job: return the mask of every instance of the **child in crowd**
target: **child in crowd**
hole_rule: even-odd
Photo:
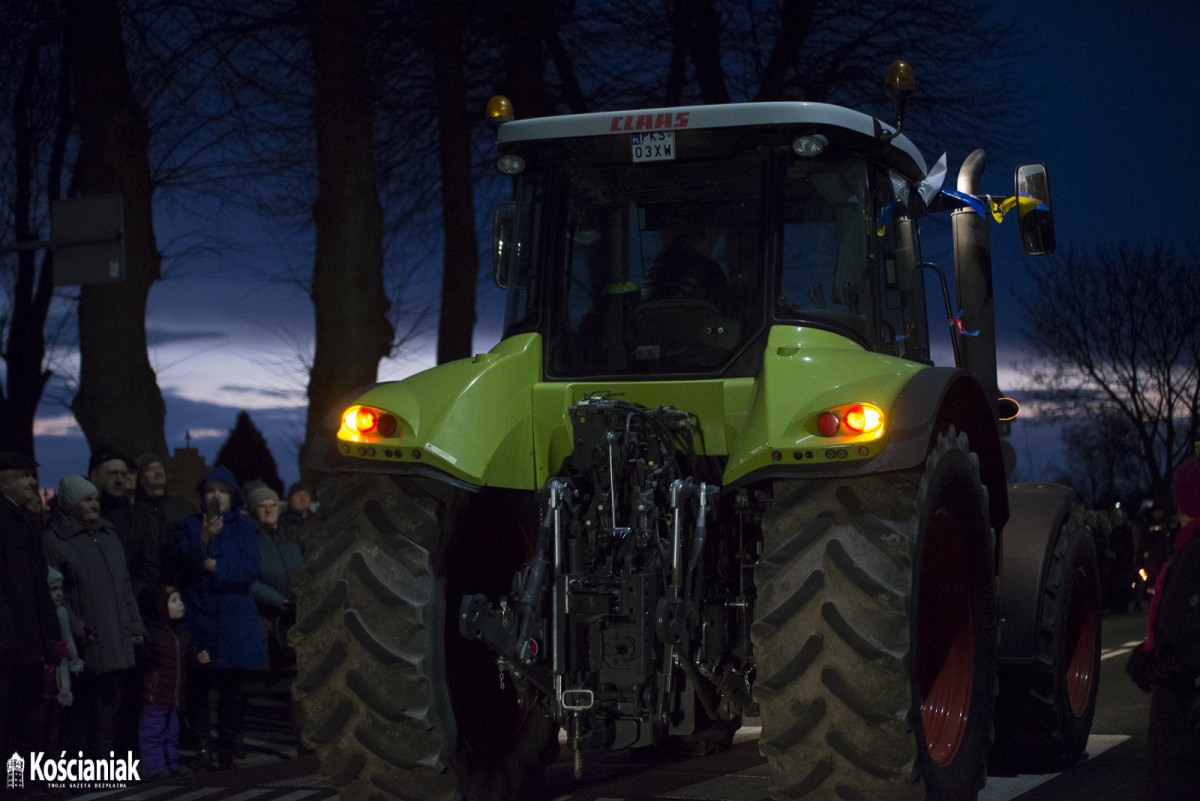
[[[193,650],[191,635],[184,620],[185,606],[180,593],[172,586],[159,586],[154,597],[156,618],[152,621],[145,647],[145,653],[139,655],[139,662],[144,665],[142,690],[143,704],[139,726],[139,742],[144,775],[152,780],[180,774],[178,750],[181,711],[186,694],[187,672],[193,660],[201,664],[209,664],[209,652]]]
[[[62,638],[55,648],[55,661],[46,665],[45,700],[45,709],[41,724],[44,728],[41,738],[49,751],[53,751],[63,744],[65,710],[74,704],[71,677],[82,673],[84,665],[77,642],[82,641],[84,634],[83,623],[76,618],[65,603],[62,572],[53,567],[48,567],[48,584],[51,597],[54,604]]]

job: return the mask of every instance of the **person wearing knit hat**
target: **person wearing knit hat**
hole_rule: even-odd
[[[1148,654],[1149,665],[1144,676],[1152,691],[1149,732],[1150,780],[1151,790],[1149,798],[1173,799],[1194,798],[1196,789],[1200,787],[1200,689],[1195,686],[1200,674],[1200,539],[1196,535],[1200,529],[1200,473],[1195,456],[1183,460],[1174,472],[1172,486],[1174,500],[1182,526],[1175,538],[1174,555],[1160,573],[1150,610],[1147,640],[1140,648]]]
[[[55,567],[48,567],[48,583],[52,599],[55,605],[65,652],[54,670],[55,678],[56,700],[61,707],[70,707],[74,701],[71,689],[71,674],[77,675],[83,672],[84,664],[78,647],[74,629],[78,627],[82,633],[82,622],[75,618],[66,604],[63,586],[64,576]]]
[[[46,561],[64,575],[65,604],[81,619],[88,621],[96,636],[84,644],[85,671],[74,681],[75,706],[80,706],[88,753],[105,754],[117,747],[116,739],[121,729],[121,713],[126,694],[136,678],[135,648],[147,633],[134,596],[126,566],[125,550],[115,529],[102,514],[98,488],[82,475],[65,476],[59,486],[60,507],[52,516],[42,535]]]
[[[315,500],[311,487],[302,481],[298,481],[289,486],[286,495],[286,507],[283,511],[280,518],[280,526],[297,538],[305,520],[312,514]]]
[[[298,493],[301,492],[308,493],[311,500],[312,492],[311,488],[305,481],[297,481],[290,485],[287,490],[286,496],[289,500]]]
[[[93,496],[97,502],[95,515],[99,516],[99,491],[93,483],[83,476],[71,474],[63,477],[60,482],[57,494],[59,499],[59,506],[64,512],[72,513],[81,502]]]
[[[62,573],[53,567],[47,567],[47,579],[50,596],[56,609],[61,639],[55,648],[55,652],[46,663],[43,691],[43,702],[39,721],[46,751],[55,752],[70,738],[71,718],[67,709],[75,703],[72,688],[72,678],[82,673],[84,668],[81,647],[86,633],[83,622],[66,606]]]
[[[144,473],[149,466],[156,463],[162,464],[162,459],[152,452],[144,452],[135,459],[135,463],[139,474]]]
[[[293,577],[304,561],[298,542],[280,522],[280,500],[276,491],[260,482],[247,490],[247,510],[256,525],[256,534],[260,558],[258,576],[251,588],[258,609],[260,633],[267,656],[273,682],[290,683],[295,680],[296,672],[295,651],[288,645],[287,634],[296,619]],[[299,733],[295,732],[297,745],[300,746]]]
[[[259,504],[267,502],[274,503],[277,510],[280,500],[278,495],[274,490],[264,483],[260,482],[251,482],[246,485],[245,492],[247,509],[253,517],[254,510]]]

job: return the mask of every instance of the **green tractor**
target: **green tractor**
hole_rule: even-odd
[[[898,107],[895,127],[845,107],[795,102],[698,106],[514,120],[506,100],[493,100],[500,170],[512,178],[512,198],[495,213],[495,279],[508,292],[504,338],[489,352],[365,389],[336,414],[322,459],[321,507],[304,532],[309,554],[297,588],[300,618],[291,635],[301,666],[294,690],[324,776],[348,799],[529,799],[565,742],[579,773],[589,752],[651,746],[702,755],[728,746],[745,717],[759,718],[774,798],[973,799],[985,782],[989,757],[1028,769],[1067,767],[1083,755],[1092,721],[1099,673],[1099,588],[1093,539],[1069,514],[1074,494],[1062,486],[1009,484],[1002,424],[1017,410],[997,389],[988,219],[1013,211],[1028,254],[1054,249],[1047,171],[1040,163],[1018,166],[1012,198],[979,195],[983,151],[968,157],[954,190],[940,189],[944,161],[931,169],[899,127],[912,69],[897,61],[885,84]],[[921,259],[917,221],[940,211],[953,214],[959,315],[953,316],[942,273]],[[932,364],[924,283],[941,277],[956,365]]]

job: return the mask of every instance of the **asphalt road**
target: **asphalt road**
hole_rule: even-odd
[[[1104,618],[1099,700],[1087,757],[1078,766],[1059,774],[1028,776],[991,775],[979,801],[1141,801],[1144,788],[1149,701],[1124,674],[1125,654],[1145,636],[1145,612]],[[548,770],[544,801],[662,801],[666,799],[707,799],[711,801],[766,801],[767,769],[757,750],[757,728],[744,727],[729,752],[705,758],[673,761],[643,749],[586,758],[583,779],[574,779],[570,756],[564,747],[563,757]],[[247,726],[247,755],[234,770],[204,774],[158,783],[135,783],[124,789],[87,793],[73,798],[130,801],[325,801],[338,798],[336,792],[318,782],[316,757],[297,757],[282,693],[264,692],[252,697]]]

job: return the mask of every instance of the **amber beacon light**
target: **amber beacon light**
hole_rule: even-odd
[[[486,108],[485,118],[489,126],[493,128],[498,128],[501,124],[511,121],[516,118],[513,106],[507,97],[498,95],[492,97],[489,101]]]

